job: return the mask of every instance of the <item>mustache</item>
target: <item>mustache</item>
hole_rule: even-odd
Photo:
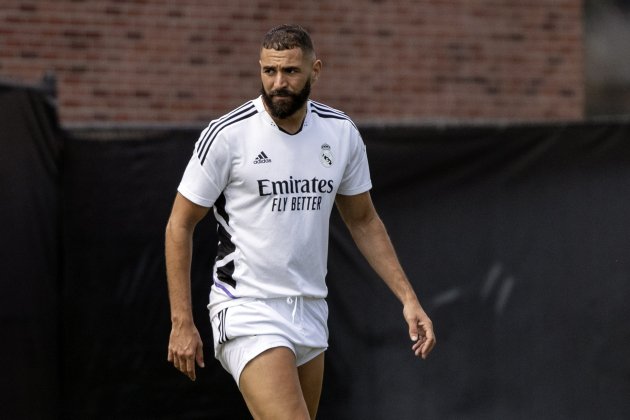
[[[276,90],[270,91],[268,95],[273,97],[274,96],[284,97],[293,96],[293,94],[286,89],[280,89]]]

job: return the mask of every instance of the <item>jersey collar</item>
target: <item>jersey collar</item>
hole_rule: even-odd
[[[280,131],[288,135],[292,135],[286,132],[278,127],[266,110],[264,106],[262,95],[252,101],[265,122],[274,127]],[[306,113],[301,129],[293,135],[296,135],[307,129],[310,125],[312,120],[311,107],[311,100],[307,100]]]

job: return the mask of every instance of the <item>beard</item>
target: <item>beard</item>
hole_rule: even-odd
[[[263,87],[261,87],[261,93],[267,108],[273,117],[280,119],[284,119],[290,117],[302,107],[306,102],[310,94],[311,86],[310,80],[307,80],[302,90],[297,93],[292,93],[285,89],[280,89],[267,93]],[[280,97],[284,99],[276,102],[272,99],[275,97]]]

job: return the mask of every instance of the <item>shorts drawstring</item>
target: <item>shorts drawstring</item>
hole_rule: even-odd
[[[287,298],[287,303],[289,304],[293,304],[292,318],[292,322],[295,323],[295,318],[298,307],[299,305],[300,307],[300,318],[302,315],[302,309],[303,305],[302,304],[302,299],[304,299],[300,296],[294,298],[290,297]]]

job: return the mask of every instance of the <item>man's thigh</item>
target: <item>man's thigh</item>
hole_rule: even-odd
[[[253,359],[246,365],[241,374],[239,386],[248,407],[255,419],[269,419],[306,420],[310,419],[309,411],[303,395],[297,368],[293,351],[286,347],[276,347],[265,351]]]
[[[322,390],[324,370],[324,353],[322,352],[316,357],[304,364],[298,367],[298,375],[303,395],[311,418],[314,419],[316,416],[320,400]]]

